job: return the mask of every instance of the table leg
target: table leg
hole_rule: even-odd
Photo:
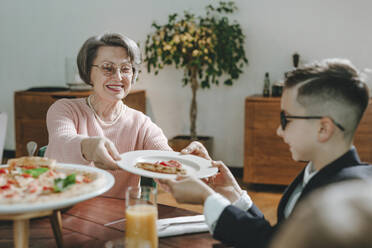
[[[29,234],[29,219],[23,219],[19,220],[14,220],[13,223],[13,229],[14,243],[14,247],[17,248],[28,248]]]
[[[51,216],[50,215],[50,220],[53,230],[55,238],[57,245],[58,248],[63,248],[63,244],[62,227],[62,221],[61,214],[60,210],[54,210]]]

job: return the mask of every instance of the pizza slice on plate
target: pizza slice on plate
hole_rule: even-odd
[[[168,161],[158,161],[154,163],[144,162],[138,162],[135,166],[135,167],[154,172],[168,174],[174,174],[185,175],[187,174],[185,169],[183,167],[182,169],[182,164],[175,160],[170,160]]]
[[[93,190],[100,186],[104,180],[98,173],[84,171],[57,164],[55,160],[42,157],[20,157],[22,158],[10,159],[8,162],[8,166],[0,168],[0,204],[42,202],[54,200],[62,200],[72,196],[76,196]]]

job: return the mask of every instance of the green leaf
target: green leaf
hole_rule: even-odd
[[[231,85],[229,86],[233,85],[233,83],[231,79],[228,79],[224,81],[225,86],[226,85]]]
[[[152,28],[153,27],[157,29],[161,28],[160,27],[159,24],[158,26],[156,22],[153,22],[152,24]]]
[[[191,72],[190,68],[197,67],[197,80],[201,88],[209,88],[211,83],[218,85],[220,78],[225,85],[232,85],[234,81],[238,79],[243,72],[244,65],[248,63],[245,52],[245,36],[239,23],[235,20],[230,19],[229,15],[236,11],[237,7],[234,1],[222,1],[206,6],[204,15],[195,15],[187,11],[180,14],[174,13],[169,15],[166,23],[162,24],[152,23],[153,32],[147,36],[145,47],[145,60],[149,73],[152,68],[156,76],[164,65],[172,65],[176,68],[184,69],[184,74],[181,82],[184,87],[190,83]],[[194,50],[198,51],[193,54]]]
[[[30,175],[35,178],[37,178],[42,174],[48,171],[50,169],[45,167],[41,167],[39,168],[32,169],[22,170],[22,172]]]
[[[210,85],[208,81],[206,80],[205,80],[201,82],[201,86],[203,89],[206,88],[210,88]]]
[[[54,192],[61,192],[63,191],[71,185],[75,184],[76,182],[76,175],[77,174],[73,173],[69,175],[66,178],[62,179],[63,178],[58,178],[54,180],[54,188],[53,186]]]

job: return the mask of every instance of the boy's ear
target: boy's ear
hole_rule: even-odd
[[[325,142],[326,142],[332,137],[336,127],[333,122],[329,117],[322,117],[324,118],[320,119],[320,125],[318,133],[318,141],[322,143]]]

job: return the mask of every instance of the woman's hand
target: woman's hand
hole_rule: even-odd
[[[100,168],[105,169],[115,170],[120,168],[116,165],[116,161],[121,159],[117,150],[115,146],[111,141],[104,137],[89,137],[81,141],[81,151],[84,158],[89,161],[93,161],[96,167]]]
[[[175,199],[176,199],[178,203],[199,204],[203,204],[206,199],[209,195],[213,194],[215,192],[211,188],[199,179],[192,177],[179,177],[175,180],[160,180],[159,178],[160,183],[167,186]]]
[[[240,196],[242,194],[242,190],[234,177],[226,165],[221,161],[212,161],[212,166],[216,167],[218,168],[218,172],[216,175],[203,180],[215,191],[219,193],[225,197],[230,200],[231,203],[235,202]]]
[[[198,156],[204,158],[208,160],[212,160],[211,159],[206,148],[199,142],[197,141],[193,141],[193,142],[189,144],[186,148],[182,149],[181,152],[183,154],[190,154]]]

